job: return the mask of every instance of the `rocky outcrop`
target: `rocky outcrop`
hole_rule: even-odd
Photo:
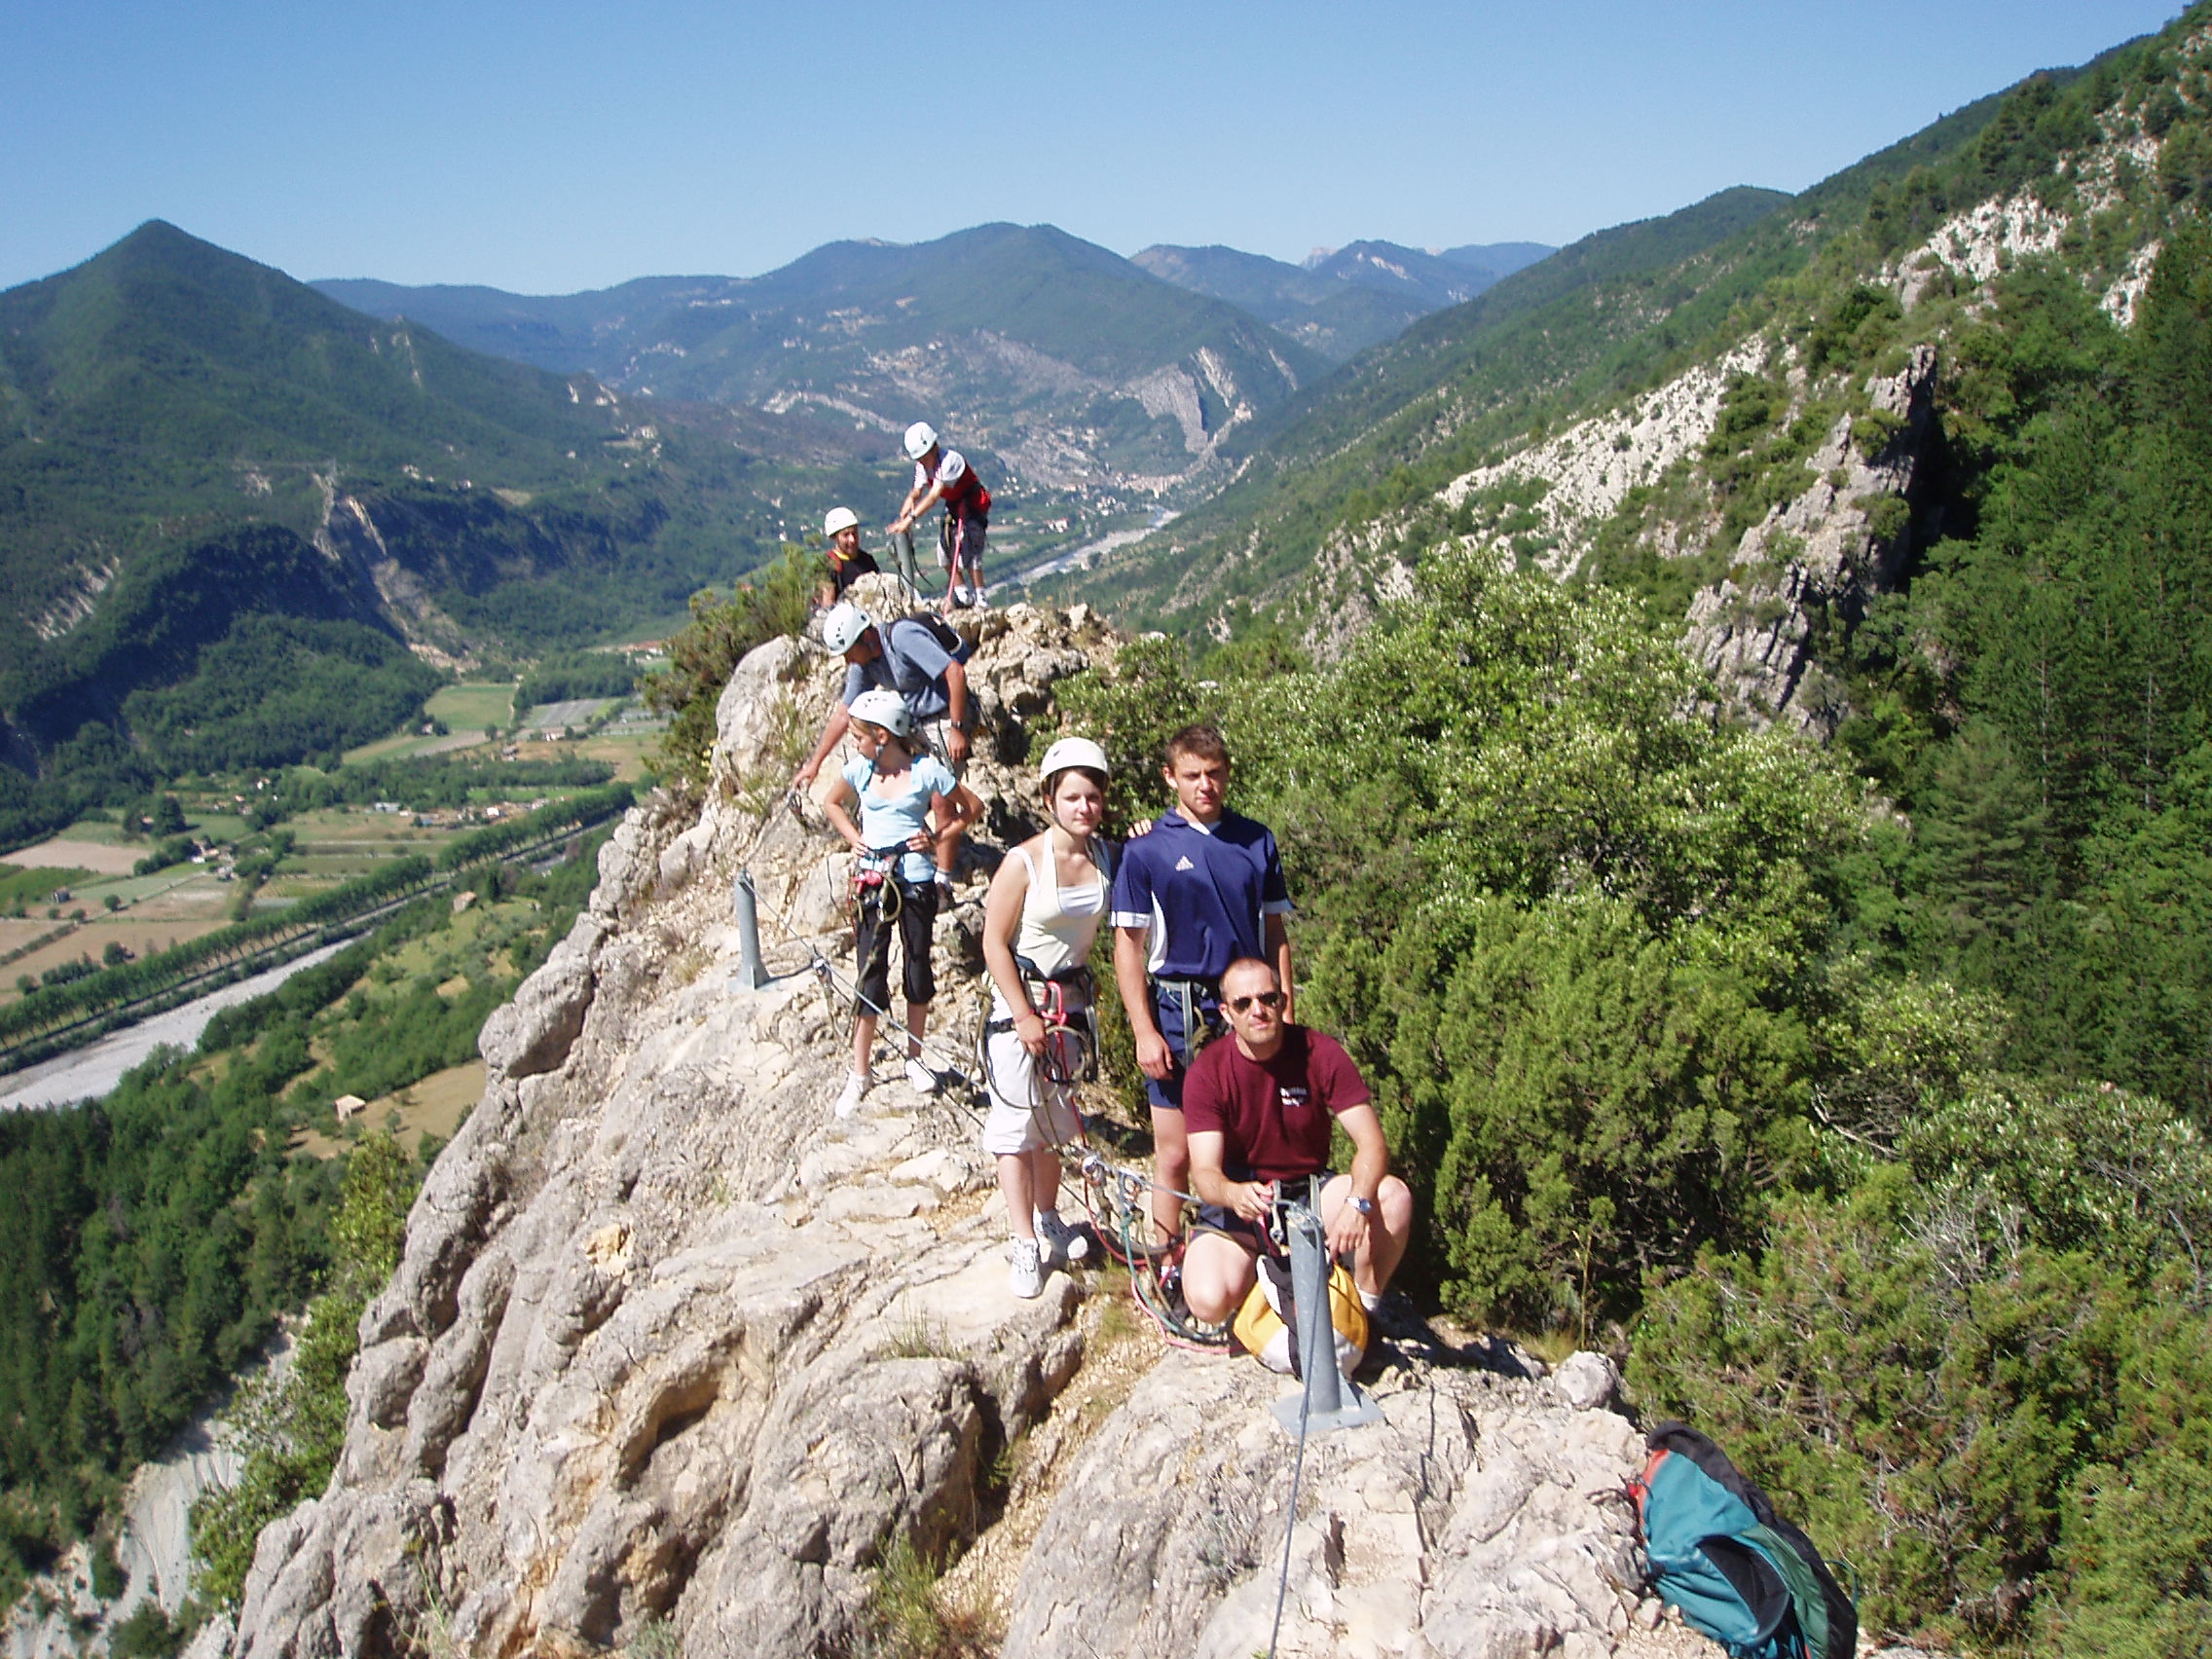
[[[1710,669],[1724,701],[1755,724],[1783,719],[1825,740],[1848,713],[1840,692],[1812,663],[1813,635],[1825,616],[1846,629],[1857,625],[1872,596],[1895,588],[1911,546],[1913,490],[1934,437],[1935,347],[1918,346],[1901,372],[1866,383],[1879,439],[1855,440],[1853,418],[1841,416],[1807,464],[1816,482],[1745,533],[1727,576],[1693,597],[1687,620],[1686,648]]]
[[[844,859],[780,788],[832,693],[835,666],[788,640],[749,655],[722,699],[708,807],[692,824],[659,804],[637,809],[607,847],[590,910],[485,1037],[487,1091],[430,1174],[410,1215],[400,1269],[364,1314],[343,1459],[326,1492],[264,1533],[229,1650],[255,1659],[384,1653],[410,1640],[486,1656],[601,1651],[664,1627],[686,1654],[800,1657],[863,1644],[877,1563],[894,1540],[950,1555],[1000,1524],[1014,1448],[1035,1424],[1057,1450],[1004,1611],[1007,1653],[1249,1652],[1267,1642],[1295,1452],[1267,1409],[1285,1383],[1246,1361],[1148,1351],[1137,1384],[1112,1411],[1062,1408],[1102,1329],[1091,1298],[1120,1290],[1111,1272],[1054,1273],[1035,1303],[1008,1296],[1000,1216],[972,1118],[956,1101],[880,1083],[852,1121],[830,1114],[845,1061],[844,999],[818,971],[839,948]],[[1376,1382],[1384,1423],[1314,1440],[1304,1455],[1282,1653],[1606,1654],[1640,1638],[1626,1517],[1600,1495],[1631,1470],[1635,1436],[1604,1405],[1612,1380],[1601,1361],[1547,1382],[1500,1346],[1390,1344]],[[1095,619],[1016,608],[983,618],[972,674],[983,721],[969,779],[992,806],[940,944],[945,1017],[934,1063],[958,1065],[974,1020],[974,941],[990,845],[1023,829],[1025,755],[1058,680],[1113,646]],[[731,887],[741,867],[756,881],[772,984],[739,989]]]
[[[1460,476],[1439,493],[1444,504],[1456,508],[1487,492],[1532,483],[1542,492],[1525,510],[1477,539],[1511,554],[1521,545],[1541,545],[1536,562],[1552,575],[1566,577],[1577,568],[1599,527],[1620,507],[1632,490],[1654,487],[1678,465],[1695,457],[1712,434],[1732,378],[1757,370],[1768,352],[1766,341],[1754,337],[1713,363],[1696,365],[1624,407],[1593,416],[1493,464]]]
[[[1463,1353],[1409,1342],[1373,1384],[1382,1423],[1310,1439],[1303,1459],[1270,1410],[1285,1382],[1251,1364],[1177,1353],[1155,1369],[1091,1443],[1039,1536],[1017,1583],[1004,1653],[1010,1659],[1145,1652],[1234,1659],[1270,1648],[1278,1590],[1284,1593],[1279,1654],[1480,1659],[1545,1652],[1585,1659],[1612,1653],[1636,1627],[1638,1568],[1615,1496],[1641,1445],[1633,1428],[1613,1412],[1576,1405],[1553,1383],[1489,1369],[1489,1348]]]

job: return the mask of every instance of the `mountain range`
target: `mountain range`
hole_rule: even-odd
[[[856,453],[846,430],[759,413],[693,427],[662,405],[645,415],[585,375],[563,377],[459,348],[418,324],[376,322],[270,269],[154,221],[82,266],[0,295],[0,832],[18,837],[63,822],[82,805],[159,774],[131,700],[193,679],[205,649],[247,637],[272,696],[313,672],[311,659],[335,652],[361,672],[332,693],[336,722],[240,739],[238,764],[277,764],[383,733],[350,728],[345,708],[388,729],[388,697],[365,694],[366,677],[396,686],[484,650],[529,651],[679,612],[691,593],[771,557],[783,535],[782,494],[881,496],[890,485]],[[735,447],[773,428],[784,461]],[[313,638],[248,625],[258,616],[313,625]]]
[[[1327,361],[1224,301],[1160,281],[1117,255],[1048,226],[985,225],[916,246],[856,241],[829,244],[763,277],[650,277],[597,292],[542,299],[479,288],[403,288],[368,281],[321,281],[320,292],[379,317],[406,316],[467,346],[563,371],[583,370],[623,390],[668,398],[830,414],[880,436],[888,453],[906,424],[925,415],[958,441],[996,458],[1009,480],[1041,489],[1175,481],[1210,457],[1225,433],[1274,408],[1327,372]]]
[[[587,639],[680,610],[690,592],[759,563],[832,498],[890,505],[898,491],[897,433],[925,412],[977,454],[1018,518],[1055,489],[1167,487],[1204,470],[1226,440],[1328,374],[1328,360],[1220,297],[1192,291],[1050,227],[984,226],[917,247],[834,243],[761,278],[645,278],[599,293],[536,299],[473,288],[402,289],[362,281],[308,285],[155,220],[76,269],[0,294],[0,818],[26,834],[160,769],[145,724],[153,692],[193,684],[203,651],[250,637],[274,682],[296,682],[318,653],[339,652],[355,719],[386,719],[414,671]],[[1362,243],[1310,272],[1277,267],[1311,291],[1375,296],[1394,319],[1442,302],[1527,249],[1460,250],[1460,263]],[[244,743],[240,763],[275,764],[363,737],[340,718]],[[165,729],[194,730],[191,712],[163,704]],[[282,617],[320,633],[273,633],[253,618]]]
[[[922,414],[1001,464],[1012,481],[1035,489],[1162,488],[1205,467],[1230,433],[1265,418],[1346,358],[1435,310],[1456,304],[1552,250],[1530,242],[1470,245],[1436,255],[1379,241],[1354,242],[1301,267],[1226,248],[1147,248],[1128,261],[1050,226],[988,224],[917,245],[858,241],[829,244],[762,276],[647,276],[600,291],[537,297],[483,287],[409,287],[363,278],[317,281],[323,294],[380,318],[407,317],[470,348],[558,372],[584,371],[626,392],[776,411],[810,409],[890,438]]]
[[[1186,247],[1159,244],[1138,251],[1131,262],[1169,282],[1233,303],[1333,361],[1343,361],[1363,349],[1393,337],[1419,317],[1468,300],[1504,277],[1556,251],[1536,242],[1471,245],[1431,253],[1381,241],[1359,241],[1295,265],[1223,246]]]

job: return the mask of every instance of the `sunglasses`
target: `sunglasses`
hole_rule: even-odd
[[[1280,1011],[1286,1000],[1283,992],[1278,989],[1266,992],[1237,997],[1230,1000],[1229,1007],[1233,1013],[1241,1014],[1247,1012],[1256,1004],[1272,1011]]]

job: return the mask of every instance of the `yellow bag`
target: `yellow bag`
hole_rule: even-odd
[[[1239,1345],[1271,1370],[1287,1375],[1299,1375],[1294,1348],[1295,1334],[1288,1311],[1293,1306],[1289,1266],[1264,1255],[1260,1261],[1258,1280],[1233,1322],[1233,1334]],[[1341,1264],[1333,1264],[1328,1286],[1338,1363],[1341,1374],[1349,1377],[1361,1362],[1370,1337],[1368,1317],[1349,1271]]]

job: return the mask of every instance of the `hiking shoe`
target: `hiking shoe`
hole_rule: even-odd
[[[1041,1247],[1046,1256],[1055,1261],[1071,1264],[1085,1260],[1088,1254],[1089,1240],[1083,1233],[1062,1219],[1056,1210],[1045,1211],[1035,1212],[1035,1231]]]
[[[910,1086],[920,1092],[926,1094],[936,1093],[941,1081],[919,1057],[909,1057],[905,1064],[905,1077]]]
[[[843,1089],[834,1102],[833,1115],[840,1120],[854,1117],[872,1081],[867,1073],[849,1073]]]
[[[1035,1299],[1041,1292],[1043,1279],[1038,1240],[1016,1238],[1011,1245],[1010,1290],[1017,1299]]]

